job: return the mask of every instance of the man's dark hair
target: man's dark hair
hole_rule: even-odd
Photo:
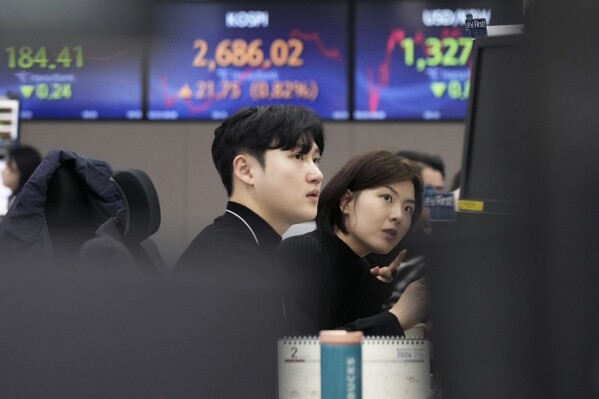
[[[408,159],[400,157],[388,151],[372,151],[353,157],[335,174],[321,192],[318,204],[318,210],[316,220],[317,228],[330,234],[335,234],[336,229],[348,235],[348,232],[340,205],[341,201],[348,189],[351,193],[351,200],[359,195],[361,191],[393,184],[404,181],[411,181],[414,186],[416,204],[412,218],[412,227],[418,219],[422,211],[423,201],[423,186],[420,176],[420,170],[417,165]]]
[[[422,164],[440,172],[444,179],[445,177],[445,165],[443,159],[438,155],[431,155],[426,153],[415,151],[405,150],[397,151],[396,155],[404,157],[409,159],[415,162],[419,162]]]
[[[299,106],[269,105],[270,106],[247,107],[240,110],[225,120],[215,131],[215,135],[212,145],[212,155],[214,163],[229,196],[232,194],[233,159],[241,153],[246,153],[256,158],[262,167],[264,167],[264,152],[272,149],[291,150],[299,147],[301,154],[307,154],[311,149],[314,142],[322,153],[324,149],[324,128],[320,119],[314,111]]]

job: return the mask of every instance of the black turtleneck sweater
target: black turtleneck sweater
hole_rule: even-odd
[[[288,333],[285,322],[283,301],[273,262],[273,258],[281,237],[269,224],[248,208],[237,203],[229,202],[225,213],[204,229],[197,235],[175,265],[174,275],[192,283],[197,278],[197,287],[209,293],[210,303],[214,304],[212,314],[198,314],[196,319],[189,323],[203,323],[206,329],[220,333],[220,340],[213,343],[222,352],[222,359],[207,358],[205,353],[192,353],[204,367],[214,370],[225,367],[228,372],[235,371],[238,385],[223,386],[222,397],[238,397],[226,392],[238,392],[240,386],[252,393],[251,397],[262,398],[276,398],[277,359],[276,354],[276,339]]]
[[[240,204],[229,201],[225,213],[214,220],[212,224],[203,229],[193,240],[177,262],[174,269],[174,273],[189,272],[200,272],[205,275],[221,279],[228,278],[238,279],[242,276],[255,275],[257,280],[265,277],[269,278],[274,275],[273,257],[277,247],[281,240],[281,236],[264,220],[248,208]]]
[[[312,334],[325,329],[361,330],[367,335],[403,335],[403,331],[395,316],[388,312],[381,312],[381,305],[391,294],[394,285],[380,281],[369,272],[370,265],[357,255],[339,237],[316,230],[303,235],[290,237],[282,241],[278,250],[278,261],[281,267],[286,295],[286,301],[297,332],[304,334]]]
[[[226,311],[237,311],[255,315],[256,320],[266,320],[273,323],[271,330],[273,334],[280,336],[288,333],[287,322],[284,318],[285,311],[282,296],[280,278],[274,265],[274,259],[277,247],[282,237],[264,220],[251,210],[243,205],[229,201],[225,213],[204,229],[197,235],[175,265],[174,275],[197,276],[214,287],[216,296],[222,297],[223,307],[233,306]],[[248,290],[255,293],[252,298],[240,297],[235,292]]]

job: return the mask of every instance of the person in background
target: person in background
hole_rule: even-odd
[[[426,256],[430,239],[430,214],[425,207],[421,217],[411,231],[400,244],[387,254],[372,254],[367,257],[368,262],[373,265],[379,265],[386,264],[396,257],[403,249],[407,250],[407,254],[394,277],[394,288],[393,293],[383,305],[383,309],[389,309],[395,304],[409,285],[415,281],[423,281],[426,274]],[[434,192],[442,192],[445,186],[445,167],[444,162],[440,156],[414,151],[398,151],[397,156],[408,158],[416,163],[420,169],[420,173],[424,187],[432,188]]]
[[[2,180],[4,185],[13,191],[9,198],[9,207],[40,163],[42,158],[40,154],[34,147],[27,145],[15,146],[9,149],[5,167],[2,171]]]
[[[405,150],[401,150],[396,153],[396,155],[409,159],[419,164],[421,168],[421,176],[425,187],[430,186],[437,192],[442,192],[445,187],[445,164],[442,158],[438,155],[433,155],[422,152]]]
[[[331,179],[321,193],[316,220],[317,229],[306,234],[285,238],[279,247],[278,258],[284,275],[286,303],[293,306],[295,327],[302,335],[329,329],[362,330],[366,335],[403,335],[403,330],[408,329],[420,322],[426,311],[426,297],[417,283],[388,311],[381,312],[381,305],[393,291],[392,274],[403,258],[405,250],[388,266],[371,268],[363,258],[371,253],[386,253],[393,249],[417,221],[422,209],[422,185],[417,167],[411,162],[388,151],[373,151],[356,156],[348,161]]]

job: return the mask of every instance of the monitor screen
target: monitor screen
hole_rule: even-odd
[[[359,1],[356,6],[355,42],[354,101],[353,117],[357,120],[463,120],[466,114],[470,85],[470,72],[472,41],[465,27],[466,15],[470,13],[475,18],[485,18],[488,25],[519,24],[522,20],[522,7],[510,2],[481,0],[468,2],[458,1],[444,2],[436,1]]]
[[[478,38],[474,43],[473,52],[474,56],[471,92],[466,126],[462,166],[462,178],[460,192],[461,199],[483,200],[489,203],[507,203],[524,201],[523,195],[527,192],[530,152],[534,149],[527,144],[531,131],[527,126],[528,116],[526,57],[525,35],[509,35]]]
[[[277,103],[302,105],[313,109],[324,119],[349,120],[348,23],[348,6],[346,2],[312,2],[252,3],[209,2],[162,4],[154,8],[152,26],[152,44],[149,59],[148,108],[147,117],[152,120],[163,119],[224,119],[242,107]]]
[[[20,105],[19,100],[5,97],[5,98],[0,97],[0,148],[4,149],[13,145],[18,142],[19,136],[19,113]]]
[[[0,94],[17,93],[21,101],[20,119],[142,119],[142,48],[139,40],[132,36],[113,36],[108,33],[94,35],[82,33],[67,35],[54,34],[50,35],[38,34],[29,36],[25,35],[8,35],[0,38]]]

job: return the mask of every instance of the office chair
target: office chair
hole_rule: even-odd
[[[110,165],[103,161],[81,156],[74,152],[66,150],[50,150],[20,191],[0,225],[0,249],[2,265],[15,266],[19,268],[70,269],[76,267],[79,250],[82,243],[94,236],[95,230],[108,219],[114,216],[123,205],[122,197],[111,179],[113,171]]]
[[[154,185],[149,177],[144,171],[136,169],[115,170],[112,177],[123,198],[125,206],[117,212],[117,215],[106,222],[97,230],[95,238],[89,240],[81,247],[80,260],[82,267],[106,270],[119,271],[155,271],[166,272],[167,268],[157,246],[149,237],[159,229],[161,221],[161,213],[159,199]]]
[[[112,176],[123,196],[128,214],[126,221],[126,227],[124,233],[125,238],[132,241],[141,242],[148,238],[158,230],[161,222],[161,212],[159,200],[154,184],[149,177],[144,171],[137,169],[127,169],[115,171]]]
[[[161,223],[161,210],[158,195],[154,185],[150,178],[144,171],[137,169],[126,169],[114,172],[113,177],[123,196],[128,211],[124,233],[123,233],[126,244],[133,255],[140,269],[166,271],[166,267],[156,244],[149,237],[157,232]]]

